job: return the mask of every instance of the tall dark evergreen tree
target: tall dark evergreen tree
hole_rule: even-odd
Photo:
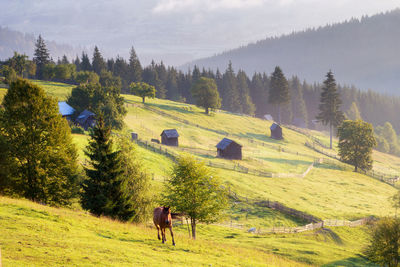
[[[43,39],[40,34],[35,45],[35,50],[33,59],[37,67],[37,72],[36,74],[39,79],[43,79],[43,72],[45,65],[49,64],[51,62],[50,57],[49,51],[46,46],[44,39]]]
[[[255,107],[253,103],[249,94],[250,93],[249,84],[250,82],[245,72],[241,70],[240,69],[237,75],[237,82],[239,93],[239,99],[241,110],[242,113],[250,115],[254,115]]]
[[[161,63],[155,65],[155,71],[156,69],[158,79],[157,82],[156,86],[155,86],[157,90],[158,98],[166,98],[167,94],[166,86],[167,80],[167,71],[163,62],[161,60]]]
[[[95,126],[90,134],[91,138],[85,152],[90,160],[90,167],[84,167],[87,178],[83,181],[81,199],[82,208],[89,211],[97,216],[103,215],[116,218],[123,204],[123,192],[121,189],[122,184],[123,168],[121,160],[119,156],[119,151],[114,151],[111,136],[111,128],[106,126],[102,116],[100,115]]]
[[[84,52],[82,52],[82,54],[80,66],[80,70],[83,71],[92,71],[92,66],[89,59],[88,55]]]
[[[343,112],[340,109],[341,105],[341,101],[340,96],[337,90],[336,82],[334,78],[333,74],[330,70],[326,76],[326,80],[324,81],[324,85],[322,89],[319,107],[319,113],[316,118],[320,121],[325,125],[329,124],[330,134],[330,147],[332,150],[332,143],[333,127],[338,127],[344,118]]]
[[[75,61],[74,59],[73,64],[75,64],[77,73],[78,72],[81,71],[81,67],[80,64],[81,64],[80,60],[78,56],[76,56]]]
[[[267,115],[266,107],[267,105],[268,93],[265,88],[263,81],[262,75],[259,73],[255,73],[252,78],[252,80],[250,86],[250,94],[252,101],[255,105],[255,115],[262,118],[266,113]]]
[[[166,89],[167,99],[175,100],[179,100],[180,99],[178,85],[177,78],[177,74],[176,70],[172,67],[169,67],[167,71],[167,76]]]
[[[99,76],[101,72],[101,71],[105,69],[106,69],[106,64],[97,46],[95,46],[93,54],[92,63],[92,67],[94,72],[96,72]]]
[[[290,83],[291,91],[291,99],[292,111],[294,115],[293,118],[293,123],[296,124],[300,124],[304,122],[304,126],[307,127],[308,119],[306,107],[305,102],[303,96],[303,90],[302,85],[297,77],[295,77],[297,76],[293,77]]]
[[[270,88],[268,102],[272,104],[278,108],[277,112],[278,122],[281,123],[281,115],[282,109],[283,107],[287,107],[287,105],[290,100],[289,88],[288,83],[282,71],[279,66],[277,66],[271,76],[270,84]],[[288,110],[286,110],[287,114]]]
[[[241,112],[241,109],[239,99],[239,92],[238,90],[236,76],[232,67],[232,63],[230,61],[228,65],[228,66],[224,74],[223,73],[222,84],[222,108],[229,111],[234,112]]]
[[[140,62],[136,54],[134,47],[132,45],[130,52],[129,63],[129,67],[130,75],[129,84],[132,82],[140,82],[142,79],[142,74],[143,70]]]

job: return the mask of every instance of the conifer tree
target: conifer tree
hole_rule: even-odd
[[[141,64],[136,54],[134,47],[132,46],[130,51],[129,64],[130,75],[129,84],[132,82],[140,82],[142,79],[142,72],[143,72]]]
[[[305,127],[307,127],[308,118],[307,113],[305,102],[303,96],[303,89],[301,84],[298,78],[296,76],[294,77],[293,77],[290,84],[291,88],[291,97],[292,111],[294,115],[293,117],[301,120],[305,123]]]
[[[45,66],[51,62],[49,51],[46,46],[44,39],[43,39],[40,34],[36,42],[35,47],[34,57],[33,59],[37,67],[37,77],[40,79],[44,78],[43,77],[43,70]]]
[[[245,72],[241,70],[240,69],[237,75],[237,82],[239,94],[239,99],[241,110],[242,113],[250,115],[254,115],[255,107],[253,103],[249,94],[250,89],[249,88],[249,80]]]
[[[268,97],[268,93],[263,83],[262,75],[259,73],[254,73],[251,83],[250,88],[250,94],[252,101],[255,105],[255,115],[262,118],[266,113],[266,104]]]
[[[105,69],[106,69],[106,64],[97,46],[95,46],[93,54],[92,63],[92,67],[94,72],[96,72],[99,76],[101,72],[101,71]]]
[[[80,70],[83,71],[92,71],[92,66],[89,59],[88,55],[84,52],[82,52],[82,54],[80,66]]]
[[[81,65],[80,67],[81,63],[80,60],[78,56],[76,56],[75,61],[74,59],[73,64],[75,64],[77,73],[78,72],[81,71]]]
[[[163,62],[161,61],[162,62],[158,65],[157,63],[155,66],[155,70],[157,74],[158,79],[157,79],[155,87],[156,87],[158,96],[156,97],[160,98],[165,99],[167,95],[166,85],[167,81],[167,71]]]
[[[239,92],[238,90],[236,76],[232,67],[232,63],[230,61],[228,65],[228,66],[224,74],[223,73],[222,84],[222,108],[229,111],[234,112],[241,112],[241,109],[239,99]]]
[[[173,100],[177,100],[180,99],[179,94],[179,92],[177,80],[177,74],[176,70],[172,67],[169,67],[167,71],[167,76],[166,89],[167,99]]]
[[[93,214],[97,216],[103,215],[115,218],[119,212],[122,204],[123,192],[121,189],[122,177],[124,172],[121,160],[119,156],[119,151],[114,151],[113,147],[113,143],[111,139],[111,128],[106,126],[102,115],[99,115],[97,121],[96,125],[92,130],[90,134],[91,138],[85,152],[90,161],[90,167],[84,167],[87,177],[83,182],[82,186],[81,201],[82,208],[89,211]]]
[[[278,122],[281,123],[281,110],[283,106],[287,106],[290,100],[289,88],[288,83],[281,69],[277,66],[271,76],[270,84],[270,88],[268,102],[276,106],[277,106],[278,110],[277,114],[278,116]],[[288,112],[287,109],[286,112]]]
[[[326,76],[326,80],[324,81],[324,85],[322,89],[319,107],[319,113],[316,118],[319,120],[325,125],[329,124],[330,132],[330,147],[332,150],[332,143],[333,127],[338,127],[344,118],[343,112],[340,110],[341,102],[340,96],[337,90],[336,82],[334,78],[333,74],[330,70]]]
[[[72,139],[67,121],[60,116],[56,99],[47,96],[42,88],[25,80],[19,79],[11,84],[3,101],[4,111],[0,117],[0,134],[7,145],[8,165],[9,170],[7,179],[9,180],[10,190],[16,194],[32,200],[54,205],[66,205],[70,203],[71,198],[77,194],[77,182],[78,174],[77,151]]]

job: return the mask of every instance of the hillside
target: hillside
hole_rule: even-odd
[[[397,73],[400,69],[400,54],[398,50],[400,43],[399,31],[400,15],[399,9],[390,12],[369,17],[364,17],[360,20],[354,19],[345,22],[277,37],[269,38],[207,58],[197,60],[183,66],[183,70],[196,65],[207,68],[225,70],[230,60],[236,69],[242,69],[250,74],[256,71],[261,72],[271,73],[275,66],[279,65],[287,76],[295,75],[310,82],[321,82],[328,70],[332,70],[338,82],[342,84],[351,84],[363,89],[369,89],[392,94],[400,95]]]
[[[0,233],[5,239],[0,240],[3,262],[7,266],[15,266],[34,261],[38,265],[79,265],[156,265],[160,262],[178,266],[189,265],[295,266],[305,264],[335,266],[364,266],[368,264],[362,256],[362,251],[367,241],[368,227],[332,227],[293,234],[270,234],[271,229],[278,227],[298,227],[308,223],[306,219],[258,204],[267,201],[276,201],[292,209],[312,215],[322,220],[355,220],[371,216],[379,217],[395,214],[387,199],[397,191],[396,187],[369,176],[353,172],[350,167],[326,155],[329,151],[324,147],[328,142],[328,136],[323,132],[283,128],[284,140],[279,141],[269,138],[270,121],[218,111],[207,117],[202,109],[188,104],[158,99],[150,99],[143,105],[139,97],[124,95],[128,113],[125,119],[127,127],[120,134],[138,133],[139,139],[137,149],[142,158],[144,165],[152,177],[153,192],[160,192],[172,166],[174,157],[188,153],[205,162],[221,179],[230,192],[232,200],[221,221],[212,225],[199,225],[197,241],[190,241],[187,237],[186,226],[176,221],[177,247],[161,245],[155,237],[155,230],[145,225],[130,225],[93,217],[81,211],[77,204],[73,206],[75,210],[50,208],[22,200],[0,197]],[[216,144],[226,136],[243,145],[243,161],[234,161],[216,158]],[[400,158],[374,151],[374,170],[394,177],[400,172]],[[160,139],[161,130],[176,128],[179,133],[179,147],[168,147],[149,142],[153,138]],[[43,86],[48,93],[63,101],[73,87],[59,83],[33,81]],[[74,140],[79,149],[81,163],[85,162],[83,150],[87,144],[88,135],[73,134]],[[313,144],[318,151],[304,145],[311,141],[310,136],[319,141]],[[253,227],[257,229],[258,234],[246,232]],[[0,98],[7,90],[0,89]]]

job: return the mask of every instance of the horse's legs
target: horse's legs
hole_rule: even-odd
[[[160,229],[158,225],[156,223],[155,225],[157,229],[158,239],[159,240],[161,240],[160,235]]]
[[[166,242],[165,233],[165,228],[161,228],[162,238],[162,243],[165,243]]]
[[[169,228],[171,235],[172,239],[172,243],[175,247],[174,237],[172,229],[172,226],[170,226]]]

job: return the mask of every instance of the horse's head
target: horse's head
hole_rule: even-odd
[[[163,210],[164,220],[165,224],[170,225],[172,221],[171,212],[169,205],[168,207],[165,207],[164,205]]]

